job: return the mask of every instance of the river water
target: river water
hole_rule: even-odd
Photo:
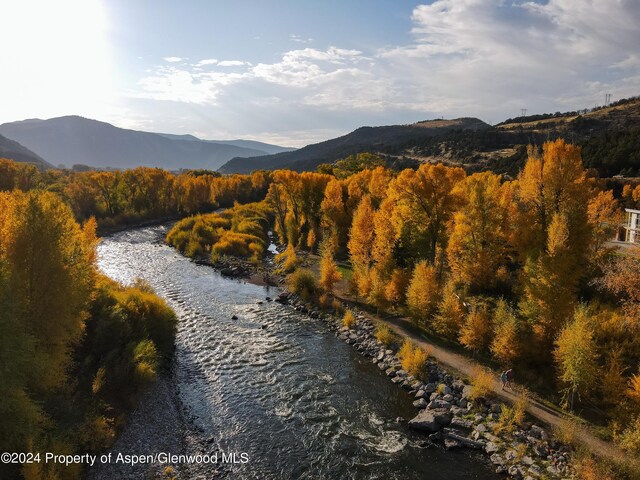
[[[245,454],[248,462],[227,466],[225,477],[236,479],[342,479],[499,479],[481,458],[467,451],[445,451],[438,447],[422,448],[424,436],[413,432],[395,418],[411,419],[416,412],[409,394],[391,382],[377,367],[335,336],[321,321],[311,319],[285,306],[270,302],[258,303],[267,296],[276,296],[276,290],[222,277],[210,267],[196,265],[162,243],[167,226],[157,226],[118,233],[103,239],[99,247],[99,268],[109,276],[126,284],[139,277],[148,281],[175,310],[179,318],[176,355],[172,387],[205,442],[218,452]],[[207,478],[207,466],[199,470]],[[126,428],[122,438],[131,438]],[[128,448],[120,443],[120,450]]]

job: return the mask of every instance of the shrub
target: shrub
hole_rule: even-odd
[[[387,325],[383,324],[379,324],[376,329],[375,334],[376,339],[382,343],[383,345],[388,346],[392,344],[394,340],[393,334],[391,330]]]
[[[310,270],[301,268],[292,273],[288,278],[288,284],[291,291],[300,296],[306,299],[309,299],[319,292],[319,287],[315,276]]]
[[[583,480],[615,480],[615,476],[608,465],[606,465],[601,462],[597,462],[590,456],[584,456],[586,457],[579,458],[573,463],[576,471],[576,478]]]
[[[578,424],[575,420],[568,418],[564,418],[558,426],[554,428],[554,435],[558,441],[567,445],[577,446],[579,435],[579,428]]]
[[[516,427],[521,426],[525,419],[526,410],[528,403],[527,397],[518,397],[518,399],[511,408],[505,404],[502,405],[500,415],[498,420],[493,427],[494,431],[494,434],[499,435],[502,433],[510,434],[514,433]]]
[[[470,397],[475,400],[486,397],[492,390],[494,383],[494,376],[489,370],[479,367],[474,370],[471,379],[471,384],[472,388],[470,393]]]
[[[280,270],[284,273],[291,273],[296,269],[300,262],[296,254],[294,246],[292,243],[288,243],[286,250],[276,256],[276,262],[281,263]]]
[[[411,341],[405,340],[398,354],[402,367],[408,374],[419,378],[423,376],[425,366],[429,355],[426,351],[419,347],[414,345]]]
[[[343,318],[343,324],[346,328],[351,329],[353,329],[356,325],[356,319],[351,310],[349,309],[348,308]]]
[[[640,455],[640,415],[635,420],[635,422],[632,422],[622,433],[619,437],[619,443],[622,448],[626,451],[632,454],[636,455]]]

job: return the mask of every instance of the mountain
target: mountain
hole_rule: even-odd
[[[563,138],[582,147],[583,161],[586,167],[596,169],[602,177],[618,175],[640,176],[640,97],[624,99],[605,107],[569,112],[526,116],[508,120],[492,126],[473,118],[419,122],[412,125],[360,128],[344,136],[306,147],[294,152],[251,158],[233,158],[218,170],[223,173],[248,172],[257,169],[271,170],[285,168],[299,171],[314,170],[322,163],[333,163],[352,154],[367,152],[381,155],[390,166],[395,163],[406,166],[408,161],[413,163],[438,162],[462,166],[469,172],[488,170],[512,176],[516,175],[527,159],[527,145],[542,145],[545,141]]]
[[[0,135],[0,158],[10,159],[19,162],[23,162],[32,164],[41,169],[51,168],[54,167],[36,154],[19,143],[10,139]]]
[[[185,135],[165,134],[160,134],[168,138],[195,141],[202,141],[212,143],[231,145],[243,148],[247,148],[261,151],[268,155],[297,150],[295,148],[287,147],[283,147],[258,141],[237,139],[239,140],[203,140],[189,134]]]
[[[295,151],[248,159],[244,158],[234,158],[218,169],[222,173],[247,173],[257,169],[271,170],[285,168],[297,171],[315,170],[321,163],[331,163],[352,154],[367,152],[375,153],[401,149],[410,144],[423,142],[431,138],[439,137],[451,131],[480,131],[491,128],[487,123],[475,118],[462,118],[453,120],[437,120],[420,122],[409,125],[398,125],[371,127],[361,127],[344,136],[307,146]]]
[[[230,144],[203,141],[191,136],[173,136],[118,128],[110,124],[77,116],[66,116],[46,120],[32,119],[0,125],[0,133],[16,140],[54,165],[64,164],[69,167],[75,164],[82,164],[94,167],[130,168],[138,166],[152,166],[175,170],[184,168],[189,169],[216,169],[233,157],[250,157],[264,155],[267,151]]]

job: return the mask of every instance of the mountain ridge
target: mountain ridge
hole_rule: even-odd
[[[332,163],[357,153],[374,153],[386,159],[389,165],[401,158],[400,164],[441,163],[461,166],[470,172],[488,170],[515,177],[527,158],[527,144],[541,146],[545,141],[563,138],[582,147],[583,161],[586,167],[596,169],[601,176],[628,175],[640,175],[640,97],[630,97],[607,106],[570,112],[519,117],[492,126],[471,116],[450,120],[438,119],[403,125],[380,127],[361,127],[346,135],[308,146],[294,152],[260,157],[232,159],[218,169],[222,173],[248,173],[257,169],[271,170],[285,168],[300,171],[315,170],[321,163]]]
[[[53,166],[38,155],[22,145],[20,143],[6,137],[0,135],[0,158],[5,158],[19,162],[32,164],[41,169],[53,168]]]
[[[98,168],[131,168],[137,166],[148,166],[165,168],[170,170],[189,169],[210,169],[215,170],[231,158],[241,156],[248,158],[265,154],[265,151],[226,143],[216,143],[198,139],[170,138],[162,134],[126,129],[104,122],[73,115],[43,120],[39,119],[30,119],[0,124],[0,134],[16,141],[54,165],[63,164],[68,167],[77,164]]]
[[[266,156],[256,157],[251,159],[233,158],[218,170],[222,173],[247,173],[256,169],[267,169],[288,168],[296,171],[313,170],[323,163],[330,163],[352,154],[361,153],[381,145],[399,145],[411,140],[428,138],[440,135],[451,130],[483,130],[492,126],[472,116],[449,120],[428,120],[406,125],[367,126],[361,127],[345,135],[307,146],[295,151]]]

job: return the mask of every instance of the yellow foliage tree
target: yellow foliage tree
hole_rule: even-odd
[[[385,295],[387,299],[393,306],[397,308],[401,306],[405,303],[407,290],[411,280],[411,276],[408,271],[404,269],[396,268],[393,271],[386,287]]]
[[[446,227],[452,216],[461,203],[462,199],[459,192],[453,188],[463,179],[466,173],[460,168],[452,168],[439,164],[435,165],[426,163],[421,165],[417,170],[405,169],[390,183],[388,197],[397,203],[394,213],[393,219],[396,224],[396,230],[405,248],[405,255],[410,263],[425,257],[430,263],[434,263],[438,244],[445,245],[446,241]]]
[[[472,175],[459,183],[457,187],[465,201],[464,206],[454,214],[453,230],[449,239],[447,250],[448,261],[454,277],[473,290],[488,290],[496,285],[498,278],[497,273],[506,260],[508,251],[507,234],[509,212],[506,206],[509,202],[504,200],[504,193],[498,176],[489,172],[485,172]]]
[[[491,342],[490,349],[492,355],[501,365],[506,366],[511,365],[518,359],[520,352],[520,342],[517,319],[515,314],[504,299],[499,299],[493,314],[493,338]]]
[[[476,305],[467,316],[466,320],[460,331],[459,338],[460,343],[466,348],[478,352],[486,348],[490,340],[492,330],[491,317],[485,305]]]
[[[433,317],[432,325],[435,331],[444,336],[450,338],[456,338],[461,327],[465,320],[467,313],[463,302],[456,292],[456,287],[453,279],[449,279],[443,288],[442,297],[438,307],[438,313]]]
[[[594,337],[594,332],[587,307],[579,306],[576,310],[573,318],[561,331],[556,341],[556,347],[553,353],[558,367],[559,379],[564,386],[564,403],[573,409],[574,397],[589,392],[593,387],[598,377],[597,352]]]
[[[407,305],[413,319],[417,322],[425,322],[430,318],[434,311],[437,304],[439,293],[436,271],[434,267],[428,264],[426,260],[416,264],[407,292]]]
[[[320,265],[320,283],[325,292],[329,293],[333,293],[334,285],[341,279],[341,275],[334,260],[332,252],[330,248],[324,248],[322,254]]]

